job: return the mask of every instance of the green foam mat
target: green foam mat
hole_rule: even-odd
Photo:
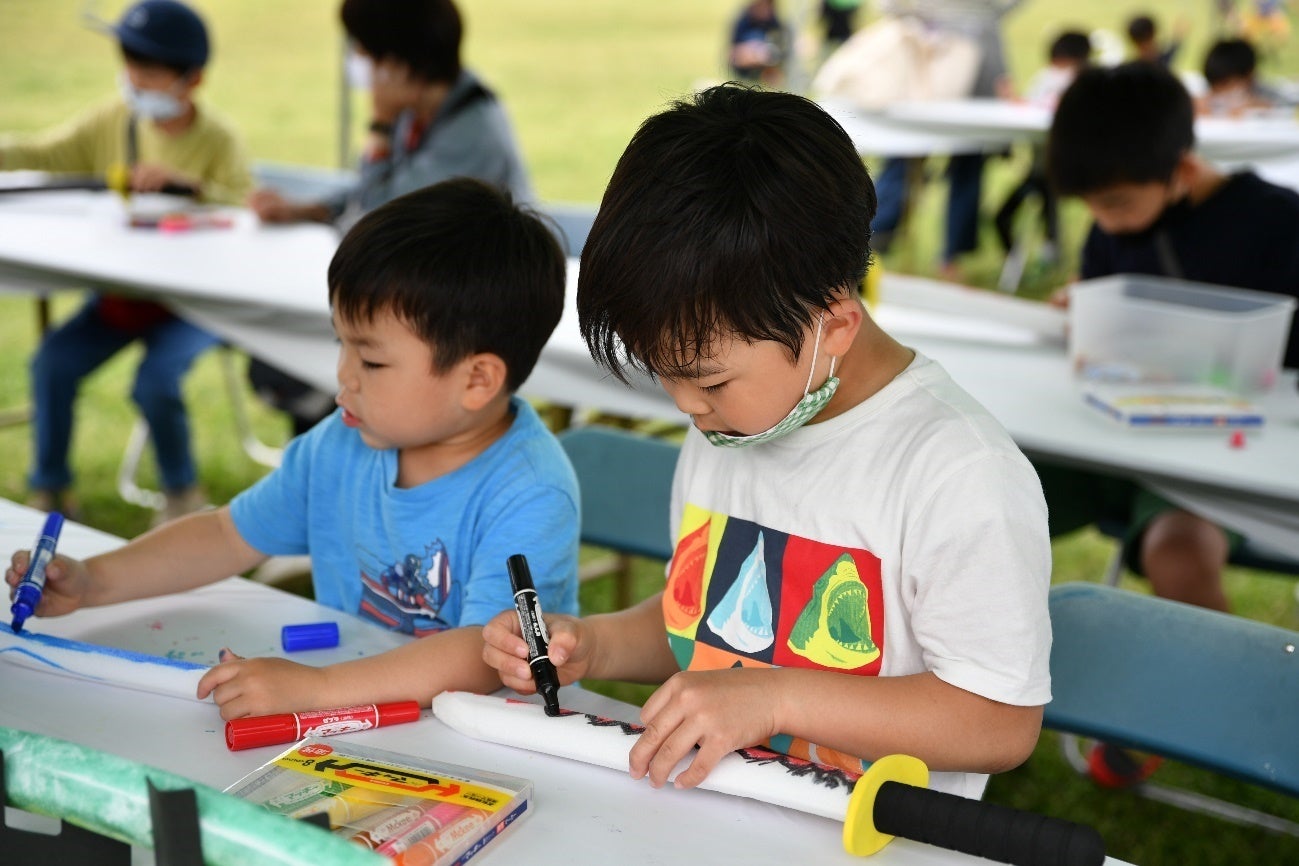
[[[5,790],[8,804],[30,812],[47,815],[133,845],[154,848],[147,781],[160,791],[194,789],[198,805],[201,842],[206,866],[242,866],[249,863],[272,866],[382,866],[389,860],[315,827],[270,813],[255,805],[174,774],[56,738],[0,727],[0,751],[4,752]]]

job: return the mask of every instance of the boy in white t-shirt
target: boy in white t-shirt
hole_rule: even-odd
[[[1036,475],[1001,426],[935,363],[893,340],[868,316],[856,290],[868,266],[875,189],[847,134],[815,104],[791,95],[722,85],[646,120],[618,163],[585,248],[578,288],[579,323],[594,356],[620,378],[628,365],[649,370],[693,421],[675,473],[671,522],[676,544],[665,591],[632,609],[587,618],[549,617],[550,655],[564,683],[586,677],[664,683],[643,707],[644,732],[630,751],[631,775],[661,786],[678,760],[699,746],[692,764],[675,783],[693,787],[728,751],[757,744],[857,771],[886,753],[909,753],[929,763],[937,789],[978,798],[988,773],[1008,770],[1027,758],[1039,737],[1042,705],[1049,700],[1047,591],[1051,564],[1045,508]],[[503,614],[484,627],[485,657],[511,689],[534,690],[516,617]]]

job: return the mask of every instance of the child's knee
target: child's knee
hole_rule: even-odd
[[[1160,513],[1151,519],[1144,534],[1142,546],[1142,557],[1147,573],[1162,563],[1192,563],[1219,569],[1225,561],[1228,551],[1228,540],[1225,532],[1213,523],[1188,511],[1174,509]]]

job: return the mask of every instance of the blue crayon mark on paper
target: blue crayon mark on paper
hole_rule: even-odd
[[[0,647],[0,657],[9,652],[27,656],[52,668],[67,670],[65,666],[59,664],[40,652],[41,648],[82,653],[88,657],[95,656],[183,671],[205,670],[208,666],[184,660],[166,658],[135,651],[88,643],[25,631],[15,634],[10,626],[0,623],[0,635],[13,638],[24,644]]]

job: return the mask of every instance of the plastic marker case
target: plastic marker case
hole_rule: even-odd
[[[254,802],[271,811],[294,819],[326,815],[332,832],[407,866],[447,866],[464,863],[530,813],[533,788],[528,780],[400,753],[306,738],[226,789],[226,793]]]

